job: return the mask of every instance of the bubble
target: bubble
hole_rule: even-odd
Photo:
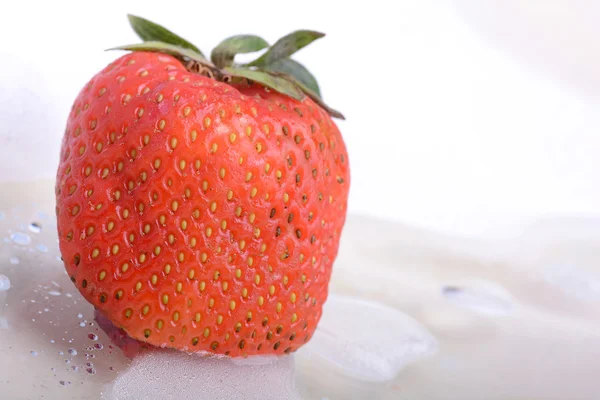
[[[78,312],[77,316],[79,319],[83,318],[83,314],[79,313]]]
[[[98,336],[97,335],[93,333],[89,333],[88,336],[88,338],[95,341],[98,340]]]
[[[86,326],[85,322],[80,322],[79,325],[81,327],[85,327]]]
[[[38,352],[34,350],[32,350],[31,352],[30,350],[30,355],[36,357],[38,356]]]
[[[90,374],[95,374],[96,372],[97,371],[93,368],[86,368],[86,372],[88,372]]]
[[[36,222],[31,222],[28,227],[29,231],[30,231],[37,234],[41,232],[41,224],[40,224]]]
[[[103,349],[103,345],[100,343],[96,343],[95,345],[94,343],[94,348],[98,350],[102,350]]]
[[[25,246],[30,244],[31,243],[31,239],[27,234],[20,232],[12,232],[10,236],[11,240],[16,244]]]
[[[79,353],[75,350],[77,349],[71,348],[69,350],[68,348],[68,353],[73,356],[75,356]]]

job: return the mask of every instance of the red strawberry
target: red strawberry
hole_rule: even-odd
[[[209,63],[191,44],[149,21],[131,16],[132,26],[147,43],[124,47],[136,51],[122,56],[91,79],[74,102],[64,135],[56,186],[58,226],[61,250],[69,276],[88,301],[131,336],[154,345],[239,356],[292,352],[309,340],[318,323],[345,218],[349,185],[348,157],[341,134],[329,115],[340,115],[323,104],[318,95],[318,86],[305,68],[288,58],[291,53],[321,35],[303,30],[283,38],[251,65],[231,67],[235,53],[259,50],[267,45],[261,38],[246,35],[228,39],[214,50]]]

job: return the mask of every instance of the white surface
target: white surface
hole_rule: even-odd
[[[600,214],[600,185],[596,184],[600,163],[600,121],[597,104],[600,91],[600,28],[597,23],[600,10],[599,4],[587,0],[481,1],[474,0],[345,2],[343,6],[320,0],[306,0],[299,4],[257,0],[250,5],[240,0],[218,3],[107,0],[94,7],[87,3],[58,1],[12,2],[0,25],[0,35],[6,39],[0,51],[0,144],[0,179],[53,178],[61,135],[70,104],[83,84],[118,53],[104,53],[102,49],[138,40],[128,26],[124,13],[131,12],[156,20],[198,44],[206,52],[222,38],[239,32],[258,33],[271,41],[295,28],[310,28],[328,32],[328,37],[297,56],[319,77],[325,98],[349,118],[340,124],[350,151],[352,170],[351,211],[358,211],[451,232],[477,235],[523,217],[553,213]]]

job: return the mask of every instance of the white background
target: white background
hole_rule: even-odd
[[[0,17],[0,146],[0,180],[53,179],[64,125],[72,101],[89,78],[119,54],[102,52],[105,48],[137,41],[124,15],[131,12],[159,22],[198,45],[206,53],[224,37],[239,33],[258,33],[271,42],[294,29],[306,28],[324,31],[329,35],[298,54],[298,58],[318,77],[326,101],[344,112],[348,120],[339,123],[349,149],[352,172],[351,211],[366,213],[444,231],[469,235],[485,234],[511,221],[557,213],[600,214],[600,116],[597,108],[600,91],[600,5],[592,0],[509,0],[499,1],[439,0],[344,2],[304,0],[297,2],[271,1],[109,1],[93,2],[21,1],[4,4]]]

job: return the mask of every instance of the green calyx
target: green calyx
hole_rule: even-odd
[[[195,46],[183,38],[159,25],[140,17],[128,15],[129,21],[133,29],[143,41],[142,43],[116,47],[109,50],[147,51],[168,54],[180,60],[188,70],[199,73],[220,81],[229,82],[248,80],[253,81],[297,100],[301,100],[308,96],[329,113],[332,117],[345,119],[341,113],[329,107],[323,102],[316,79],[302,64],[290,58],[294,53],[325,34],[307,30],[295,31],[283,37],[270,46],[263,38],[253,35],[239,35],[230,37],[222,41],[210,54],[210,60]],[[235,64],[235,55],[254,52],[267,49],[258,59],[245,64]]]

